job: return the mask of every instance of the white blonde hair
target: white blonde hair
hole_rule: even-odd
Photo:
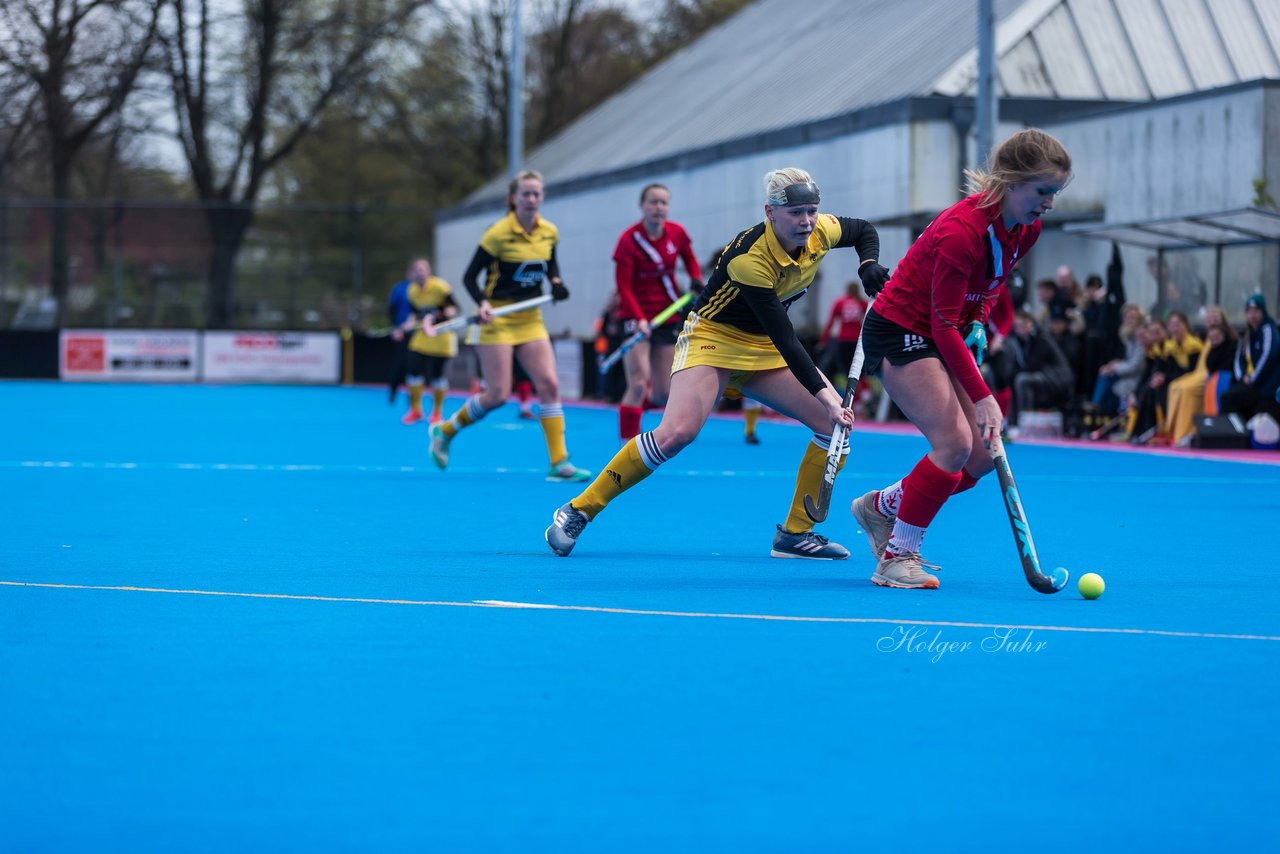
[[[794,184],[812,182],[812,177],[807,171],[797,168],[789,167],[768,172],[764,178],[764,184],[767,203],[776,206],[787,205],[787,199],[785,188]]]

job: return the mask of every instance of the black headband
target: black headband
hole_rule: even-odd
[[[782,194],[785,200],[781,206],[792,206],[818,204],[820,200],[819,188],[815,183],[811,182],[791,184],[782,189]]]

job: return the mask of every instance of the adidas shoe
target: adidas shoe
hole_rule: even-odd
[[[744,434],[745,443],[749,445],[760,445],[761,441],[755,432],[753,432]]]
[[[425,416],[421,410],[409,409],[401,419],[401,423],[405,425],[411,425],[423,420]]]
[[[449,452],[450,438],[443,433],[440,425],[431,425],[429,429],[430,449],[430,454],[433,460],[440,469],[445,469],[449,461]]]
[[[829,560],[843,560],[849,557],[849,551],[839,544],[830,542],[827,538],[812,531],[800,533],[791,533],[778,524],[770,556],[777,558],[795,558]]]
[[[577,468],[567,458],[551,466],[546,477],[546,482],[560,482],[575,483],[590,480],[592,476],[591,471]]]
[[[938,579],[924,571],[920,553],[907,552],[897,555],[886,553],[880,559],[871,580],[876,585],[888,587],[914,589],[939,589]]]
[[[850,508],[855,521],[866,535],[874,557],[879,560],[892,534],[896,517],[883,515],[877,508],[878,491],[871,491],[853,501]]]
[[[545,530],[544,538],[554,553],[562,557],[568,556],[576,544],[577,539],[589,520],[586,514],[572,507],[571,503],[565,503],[554,512],[552,525]]]

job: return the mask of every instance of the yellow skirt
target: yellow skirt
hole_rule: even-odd
[[[495,318],[490,324],[473,326],[467,343],[482,345],[493,344],[519,345],[531,341],[549,339],[540,307],[530,309]],[[490,304],[495,309],[515,301],[496,301]]]
[[[457,355],[457,334],[450,332],[432,337],[417,329],[410,340],[409,349],[414,352],[429,356],[444,358],[451,358]]]
[[[742,385],[758,372],[786,367],[786,362],[767,335],[750,334],[731,326],[700,318],[696,313],[690,313],[677,340],[672,367],[672,375],[683,369],[698,366],[707,366],[730,370],[728,391],[740,393]]]

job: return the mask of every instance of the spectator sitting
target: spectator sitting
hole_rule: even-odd
[[[1031,314],[1023,310],[1015,315],[1013,332],[1003,344],[1005,379],[1013,389],[1013,403],[1009,418],[1010,428],[1016,427],[1020,414],[1024,411],[1058,406],[1066,402],[1071,392],[1073,377],[1070,366],[1051,336],[1041,332]]]
[[[1069,395],[1076,392],[1080,383],[1082,345],[1080,336],[1073,331],[1067,310],[1063,306],[1056,304],[1050,308],[1047,330],[1065,358],[1070,369],[1072,381]]]
[[[1039,308],[1033,319],[1043,328],[1047,327],[1050,315],[1055,306],[1068,313],[1073,304],[1067,292],[1061,289],[1054,280],[1045,278],[1037,281],[1035,287]]]
[[[1265,402],[1265,410],[1273,410],[1280,385],[1280,353],[1276,352],[1280,344],[1280,333],[1274,320],[1268,315],[1264,296],[1255,293],[1247,299],[1245,312],[1246,326],[1238,344],[1233,366],[1233,382],[1221,396],[1220,405],[1222,413],[1236,413],[1246,420],[1252,417]]]
[[[1186,315],[1178,310],[1171,310],[1166,325],[1168,337],[1161,345],[1154,358],[1153,368],[1146,386],[1139,390],[1139,435],[1134,439],[1138,443],[1150,442],[1160,444],[1168,444],[1171,440],[1169,435],[1158,435],[1160,426],[1164,423],[1167,406],[1169,384],[1192,371],[1199,356],[1204,349],[1203,341],[1191,333]]]
[[[1208,325],[1206,335],[1207,340],[1194,370],[1174,380],[1169,384],[1166,416],[1162,432],[1175,446],[1188,446],[1195,433],[1194,416],[1203,411],[1205,386],[1211,376],[1223,371],[1231,372],[1236,346],[1236,336],[1220,307],[1210,305],[1204,313]]]
[[[1093,401],[1105,415],[1112,416],[1119,412],[1122,404],[1136,388],[1140,377],[1145,367],[1146,355],[1145,333],[1146,317],[1139,305],[1130,303],[1124,305],[1121,312],[1122,322],[1118,334],[1123,350],[1123,356],[1113,359],[1102,366],[1094,389]]]
[[[1084,332],[1084,324],[1081,310],[1085,302],[1085,294],[1069,265],[1060,265],[1056,272],[1055,281],[1057,289],[1057,302],[1063,306],[1072,333],[1078,336]]]
[[[1128,416],[1125,438],[1140,445],[1153,435],[1156,418],[1154,402],[1151,396],[1153,378],[1160,373],[1164,358],[1164,349],[1168,336],[1168,330],[1163,321],[1151,316],[1143,328],[1144,365],[1135,387],[1126,400],[1126,409]],[[1151,433],[1144,436],[1149,429]]]
[[[1109,294],[1100,275],[1089,275],[1085,285],[1086,301],[1081,313],[1084,321],[1085,331],[1082,341],[1081,368],[1081,391],[1087,395],[1094,389],[1101,366],[1117,356],[1123,351],[1118,335],[1120,324],[1120,302]]]

